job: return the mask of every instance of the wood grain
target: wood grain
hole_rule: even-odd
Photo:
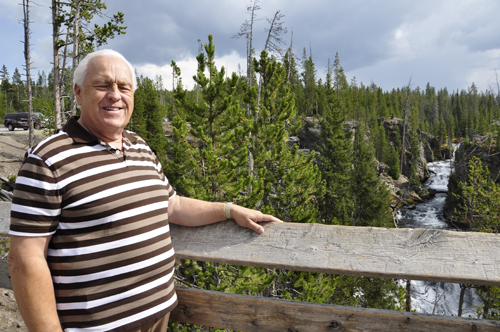
[[[426,229],[393,229],[362,227],[332,226],[316,224],[270,223],[264,225],[265,233],[261,235],[240,227],[233,221],[229,221],[207,226],[190,228],[171,224],[172,239],[177,258],[253,266],[328,273],[404,279],[476,284],[477,285],[500,285],[500,234],[494,234]]]

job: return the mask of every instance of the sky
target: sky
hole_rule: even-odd
[[[282,21],[288,32],[283,38],[288,49],[293,36],[293,50],[300,60],[305,49],[308,57],[312,54],[318,78],[324,79],[329,61],[333,64],[337,51],[349,83],[354,77],[358,85],[374,83],[385,91],[408,86],[424,89],[428,83],[438,90],[446,88],[451,92],[466,89],[474,83],[479,90],[484,92],[490,89],[497,93],[497,72],[500,68],[500,0],[381,0],[377,1],[365,0],[336,1],[332,0],[260,0],[254,30],[254,47],[257,54],[263,49],[270,24],[266,19],[271,19],[278,10],[285,15]],[[111,48],[123,54],[132,64],[138,73],[153,79],[161,75],[165,87],[170,89],[172,85],[171,60],[175,61],[181,70],[183,84],[188,88],[192,88],[197,65],[195,57],[198,53],[199,42],[208,43],[208,34],[213,34],[216,56],[216,65],[225,67],[227,72],[246,72],[246,40],[231,38],[239,32],[242,23],[251,18],[246,8],[251,4],[250,0],[157,0],[137,1],[107,0],[107,15],[111,16],[119,11],[123,12],[127,33],[116,37],[100,48]],[[16,66],[23,74],[23,26],[19,23],[23,16],[20,0],[0,0],[0,67],[5,64],[11,76]],[[32,5],[30,14],[33,73],[50,71],[52,64],[52,34],[50,0],[37,0]],[[98,19],[94,22],[102,25],[106,20]]]

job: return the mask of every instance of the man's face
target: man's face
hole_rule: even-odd
[[[83,87],[75,86],[75,92],[78,104],[81,105],[81,120],[84,127],[93,134],[99,138],[104,140],[113,138],[120,135],[130,118],[133,111],[134,103],[134,97],[132,75],[128,66],[122,59],[111,56],[99,56],[90,60],[84,82]]]

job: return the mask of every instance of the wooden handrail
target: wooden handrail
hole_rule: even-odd
[[[271,223],[264,225],[265,233],[261,235],[240,227],[235,223],[231,221],[193,229],[171,224],[171,235],[177,258],[261,267],[377,277],[462,283],[500,286],[500,235],[492,234],[423,229],[391,229],[363,227],[330,226],[315,224]],[[272,331],[404,331],[418,332],[441,331],[500,331],[500,323],[494,321],[371,309],[358,308],[280,300],[176,287],[180,305],[172,312],[171,320],[249,332]]]
[[[189,228],[171,224],[171,235],[177,258],[261,267],[361,276],[462,283],[500,286],[500,235],[494,234],[422,229],[393,229],[362,227],[332,226],[316,224],[264,223],[265,233],[261,235],[240,227],[232,220],[212,225],[194,228]],[[172,320],[249,332],[272,331],[446,331],[500,331],[500,323],[494,321],[371,309],[356,308],[281,300],[176,287],[180,303],[170,316]],[[5,262],[0,262],[0,287],[7,287],[8,273]]]
[[[335,226],[316,224],[278,223],[269,223],[264,225],[265,233],[261,235],[240,227],[233,220],[212,225],[194,228],[171,225],[172,239],[177,258],[216,262],[231,264],[337,274],[345,274],[372,277],[377,277],[473,284],[478,285],[500,285],[500,235],[474,232],[463,232],[429,229],[394,229],[363,227]]]

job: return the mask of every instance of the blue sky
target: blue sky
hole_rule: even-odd
[[[289,29],[284,39],[289,47],[292,30],[294,52],[301,58],[304,48],[313,55],[318,77],[324,77],[328,60],[333,61],[337,51],[349,81],[354,77],[367,86],[373,82],[385,90],[406,86],[411,78],[412,87],[424,88],[428,82],[437,89],[446,88],[450,91],[466,89],[474,82],[481,92],[490,89],[497,91],[496,70],[500,70],[500,20],[496,17],[500,10],[500,0],[465,0],[379,1],[360,0],[344,1],[320,0],[261,0],[254,29],[254,47],[259,54],[267,36],[265,30],[269,25],[265,18],[271,18],[278,9],[284,14],[284,25]],[[188,0],[180,1],[164,0],[130,1],[107,0],[109,16],[120,10],[125,14],[126,35],[116,37],[105,47],[114,49],[124,54],[140,74],[153,78],[157,75],[162,75],[164,86],[171,87],[171,61],[175,60],[182,70],[183,83],[188,87],[192,87],[199,39],[206,44],[208,34],[213,33],[218,66],[224,66],[231,72],[245,69],[246,40],[231,38],[249,16],[246,10],[250,0]],[[22,17],[22,7],[15,0],[0,0],[0,36],[2,43],[0,51],[0,66],[5,64],[12,75],[14,68],[23,69],[23,30],[19,21]],[[52,58],[51,13],[49,0],[38,0],[31,10],[32,32],[32,59],[35,70],[50,71]]]

